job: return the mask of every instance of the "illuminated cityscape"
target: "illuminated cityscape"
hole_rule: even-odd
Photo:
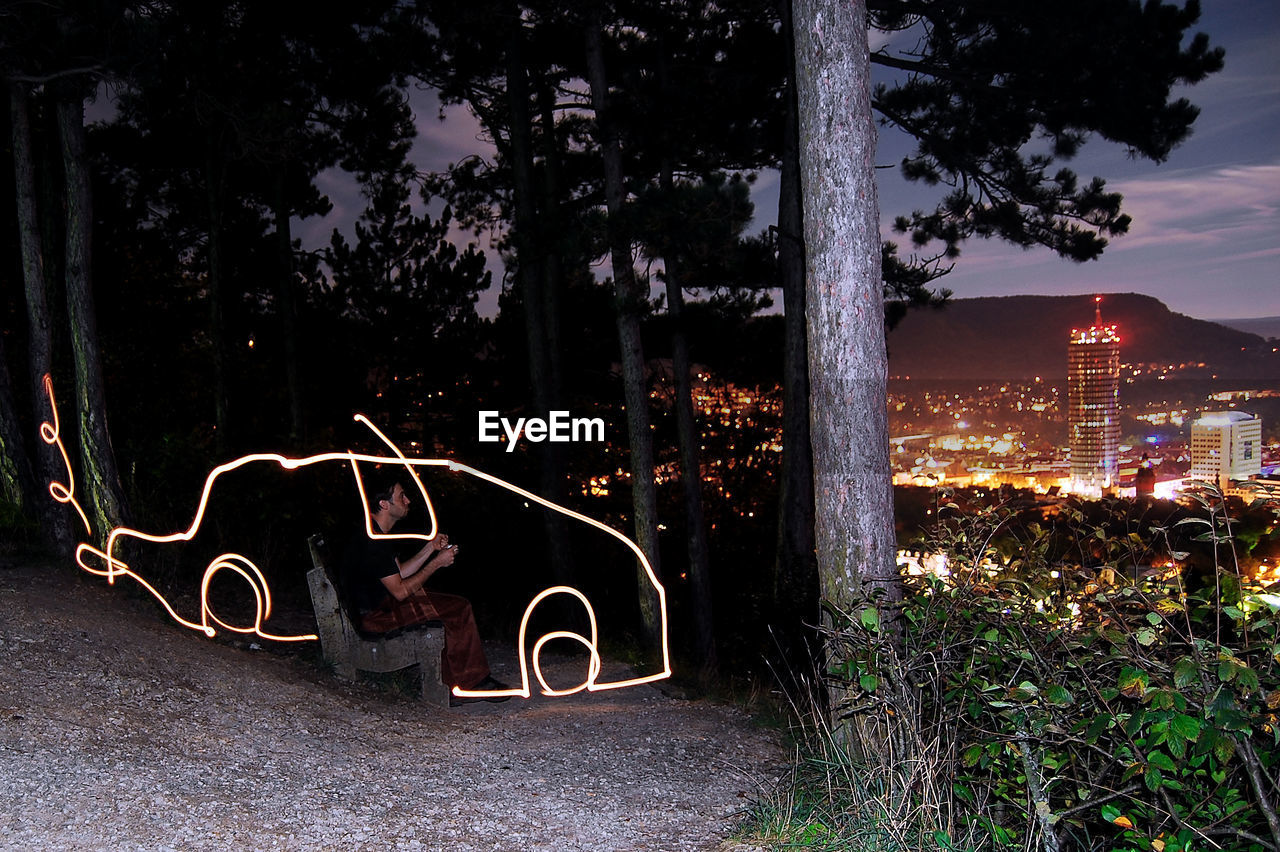
[[[1274,424],[1280,421],[1280,389],[1265,382],[1231,384],[1207,375],[1201,361],[1161,363],[1120,361],[1117,326],[1096,326],[1073,333],[1063,375],[1001,381],[896,378],[890,381],[888,402],[893,483],[898,486],[1024,489],[1046,497],[1136,496],[1139,472],[1154,498],[1173,499],[1190,479],[1216,480],[1210,472],[1193,468],[1198,420],[1239,422],[1254,430],[1247,447],[1237,440],[1238,454],[1257,464],[1255,469],[1236,466],[1221,479],[1225,491],[1238,493],[1229,482],[1274,473],[1280,458],[1280,445]],[[751,519],[771,514],[782,450],[782,390],[775,384],[734,382],[704,364],[694,369],[692,395],[702,458],[704,497],[713,516]],[[660,488],[680,482],[680,469],[674,425],[675,382],[668,359],[650,361],[650,399],[655,411],[655,479]],[[583,462],[575,473],[575,493],[615,501],[629,492],[631,475],[620,446],[607,439],[597,454],[577,454]],[[478,391],[461,381],[454,391],[474,406]],[[620,412],[582,408],[620,423]],[[1080,405],[1080,423],[1072,424],[1073,401]],[[1072,376],[1079,385],[1079,402],[1072,398]],[[1097,466],[1080,470],[1090,456]],[[1254,484],[1270,489],[1273,485],[1265,479]]]
[[[891,430],[890,446],[894,485],[945,486],[956,488],[1006,486],[1046,495],[1096,497],[1087,482],[1082,490],[1072,462],[1077,457],[1069,440],[1067,382],[1038,378],[1030,381],[984,382],[898,380],[891,383],[888,401]],[[1213,416],[1256,429],[1257,440],[1246,450],[1237,439],[1238,454],[1251,453],[1264,475],[1280,463],[1280,442],[1263,440],[1263,418],[1237,410],[1236,405],[1280,406],[1280,389],[1258,388],[1204,394],[1194,382],[1182,389],[1177,366],[1172,364],[1142,384],[1125,384],[1127,394],[1116,405],[1111,494],[1134,497],[1139,469],[1152,472],[1156,497],[1173,498],[1192,476],[1191,423],[1218,409],[1227,411]],[[708,369],[699,368],[693,391],[704,451],[703,476],[709,499],[730,501],[741,515],[760,511],[751,482],[771,478],[782,448],[780,389],[773,387],[742,387],[718,380]],[[610,481],[627,477],[620,469],[592,477],[583,494],[606,497]],[[663,458],[658,469],[659,481],[670,482],[680,475],[674,458]],[[1118,363],[1116,374],[1131,377],[1141,371],[1133,364]],[[652,398],[661,407],[666,395],[661,381]],[[1235,479],[1248,478],[1243,468],[1230,475]]]

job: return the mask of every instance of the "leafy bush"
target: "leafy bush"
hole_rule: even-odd
[[[908,848],[1090,850],[1280,850],[1280,821],[1276,815],[1280,693],[1280,597],[1239,572],[1223,496],[1207,488],[1197,496],[1200,510],[1164,524],[1134,530],[1087,522],[1081,510],[1068,510],[1065,525],[1080,555],[1093,554],[1095,565],[1049,557],[1063,552],[1061,531],[1019,521],[1011,510],[989,509],[939,525],[927,549],[946,555],[947,572],[909,577],[902,605],[867,600],[849,612],[832,612],[827,644],[837,725],[828,731],[854,763],[880,768],[881,781],[913,761],[927,760],[937,783],[903,787],[904,804],[922,805],[915,842],[886,847],[826,839],[819,848]],[[1190,586],[1181,569],[1194,547],[1212,554],[1213,572]]]

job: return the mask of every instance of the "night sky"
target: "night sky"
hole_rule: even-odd
[[[1098,175],[1107,179],[1109,188],[1124,195],[1124,208],[1134,219],[1129,234],[1113,241],[1100,260],[1082,265],[1060,260],[1043,250],[1025,251],[993,242],[971,242],[944,283],[959,297],[1009,295],[1018,293],[1057,294],[1136,292],[1156,297],[1178,312],[1204,319],[1280,316],[1280,81],[1280,5],[1270,0],[1204,0],[1198,30],[1208,33],[1212,44],[1226,49],[1225,69],[1183,93],[1202,110],[1189,139],[1162,164],[1129,159],[1121,147],[1096,140],[1071,165],[1083,179]],[[882,209],[885,221],[912,202],[899,202],[901,188],[883,184]],[[882,163],[890,145],[882,139]]]
[[[1024,250],[994,241],[975,240],[966,244],[954,271],[939,282],[959,298],[1021,294],[1075,294],[1137,292],[1156,297],[1178,312],[1205,319],[1280,316],[1280,67],[1280,5],[1271,0],[1204,0],[1198,30],[1209,34],[1212,45],[1226,48],[1226,68],[1202,83],[1181,91],[1202,109],[1191,136],[1163,165],[1129,157],[1122,147],[1095,139],[1069,165],[1085,181],[1096,175],[1107,179],[1109,189],[1123,193],[1125,210],[1134,220],[1128,235],[1113,240],[1101,259],[1082,265],[1058,259],[1045,249]],[[422,169],[436,170],[472,154],[490,155],[492,149],[478,137],[478,123],[462,108],[450,108],[446,122],[437,120],[438,105],[432,92],[413,92],[419,136],[414,155]],[[904,182],[894,167],[909,148],[898,131],[886,131],[880,141],[880,196],[884,236],[895,239],[889,227],[894,216],[932,204],[937,190]],[[321,187],[336,204],[329,216],[300,223],[299,233],[308,244],[323,245],[334,226],[347,231],[363,205],[348,177],[333,172],[321,177]],[[757,215],[753,233],[772,224],[777,202],[777,175],[765,171],[752,189]],[[480,310],[491,315],[496,311],[497,285],[481,297]],[[489,253],[496,280],[500,278],[496,254]]]

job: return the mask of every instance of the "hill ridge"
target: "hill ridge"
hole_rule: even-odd
[[[927,379],[1062,378],[1066,376],[1067,342],[1072,329],[1094,325],[1094,297],[1027,294],[950,299],[942,308],[911,311],[888,336],[890,376]],[[1157,298],[1139,293],[1104,293],[1100,311],[1104,325],[1117,325],[1123,364],[1196,365],[1183,373],[1227,378],[1280,380],[1280,355],[1259,335],[1173,312]]]

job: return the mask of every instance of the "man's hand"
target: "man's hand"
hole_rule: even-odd
[[[418,588],[437,569],[451,565],[456,557],[457,545],[449,545],[447,535],[440,534],[435,538],[427,541],[413,557],[398,563],[400,577],[405,580],[417,576]],[[397,600],[404,599],[397,595]],[[409,589],[410,593],[416,589]]]
[[[456,557],[457,550],[456,546],[448,546],[439,550],[431,562],[433,568],[447,567],[453,563]]]

